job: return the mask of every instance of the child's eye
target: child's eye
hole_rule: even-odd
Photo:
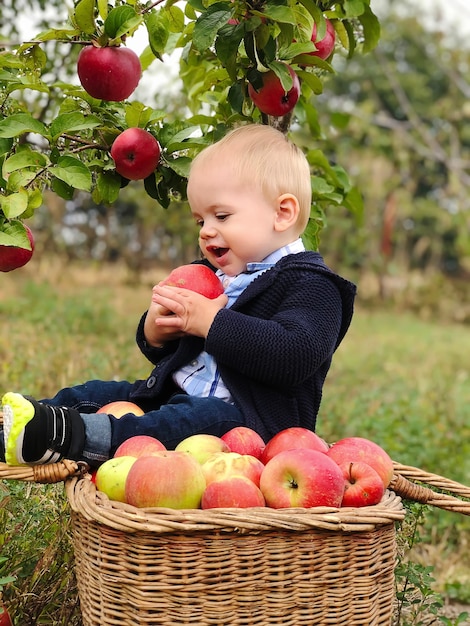
[[[198,219],[196,220],[196,224],[200,229],[203,226],[204,222],[202,219]]]
[[[218,221],[223,221],[229,216],[226,214],[218,214],[216,217]]]

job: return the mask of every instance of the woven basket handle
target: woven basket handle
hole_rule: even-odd
[[[470,488],[466,486],[446,478],[430,473],[424,471],[418,468],[404,465],[394,462],[395,473],[389,488],[402,497],[402,498],[433,506],[441,509],[466,515],[470,515],[470,502],[461,498],[470,498]],[[428,486],[436,487],[446,493],[436,492]]]

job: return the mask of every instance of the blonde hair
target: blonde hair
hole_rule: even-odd
[[[235,172],[242,180],[259,185],[262,191],[267,197],[275,199],[281,195],[289,193],[295,196],[299,203],[300,210],[297,224],[300,235],[304,230],[309,220],[312,198],[310,168],[307,160],[301,149],[290,141],[286,136],[271,126],[258,124],[248,124],[229,131],[222,139],[206,148],[195,157],[192,166],[203,163],[208,158],[228,158],[232,159]]]

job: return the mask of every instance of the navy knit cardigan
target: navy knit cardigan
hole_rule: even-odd
[[[132,397],[145,410],[157,409],[175,390],[172,380],[172,372],[196,358],[204,349],[216,359],[222,377],[236,404],[243,414],[248,427],[253,428],[267,441],[278,431],[293,426],[301,426],[314,430],[321,400],[324,381],[331,364],[332,355],[342,340],[351,322],[356,286],[334,273],[327,267],[319,253],[306,251],[285,256],[272,268],[258,276],[243,292],[231,308],[222,309],[217,313],[206,339],[190,336],[169,342],[161,348],[153,348],[146,343],[143,331],[145,315],[141,319],[137,332],[137,343],[142,352],[155,367],[146,381],[136,381]]]

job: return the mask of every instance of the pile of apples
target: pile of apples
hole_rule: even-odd
[[[308,508],[322,506],[339,508],[348,506],[357,507],[377,504],[381,499],[393,476],[393,462],[387,453],[375,442],[359,437],[347,437],[330,446],[319,436],[306,428],[292,427],[279,432],[266,444],[257,432],[247,427],[236,427],[221,437],[207,434],[195,434],[181,441],[174,450],[168,450],[158,439],[145,435],[131,437],[120,445],[113,457],[100,466],[93,477],[97,488],[113,500],[127,503],[140,508],[157,507],[180,509],[195,509],[269,507],[277,509],[295,507]]]

